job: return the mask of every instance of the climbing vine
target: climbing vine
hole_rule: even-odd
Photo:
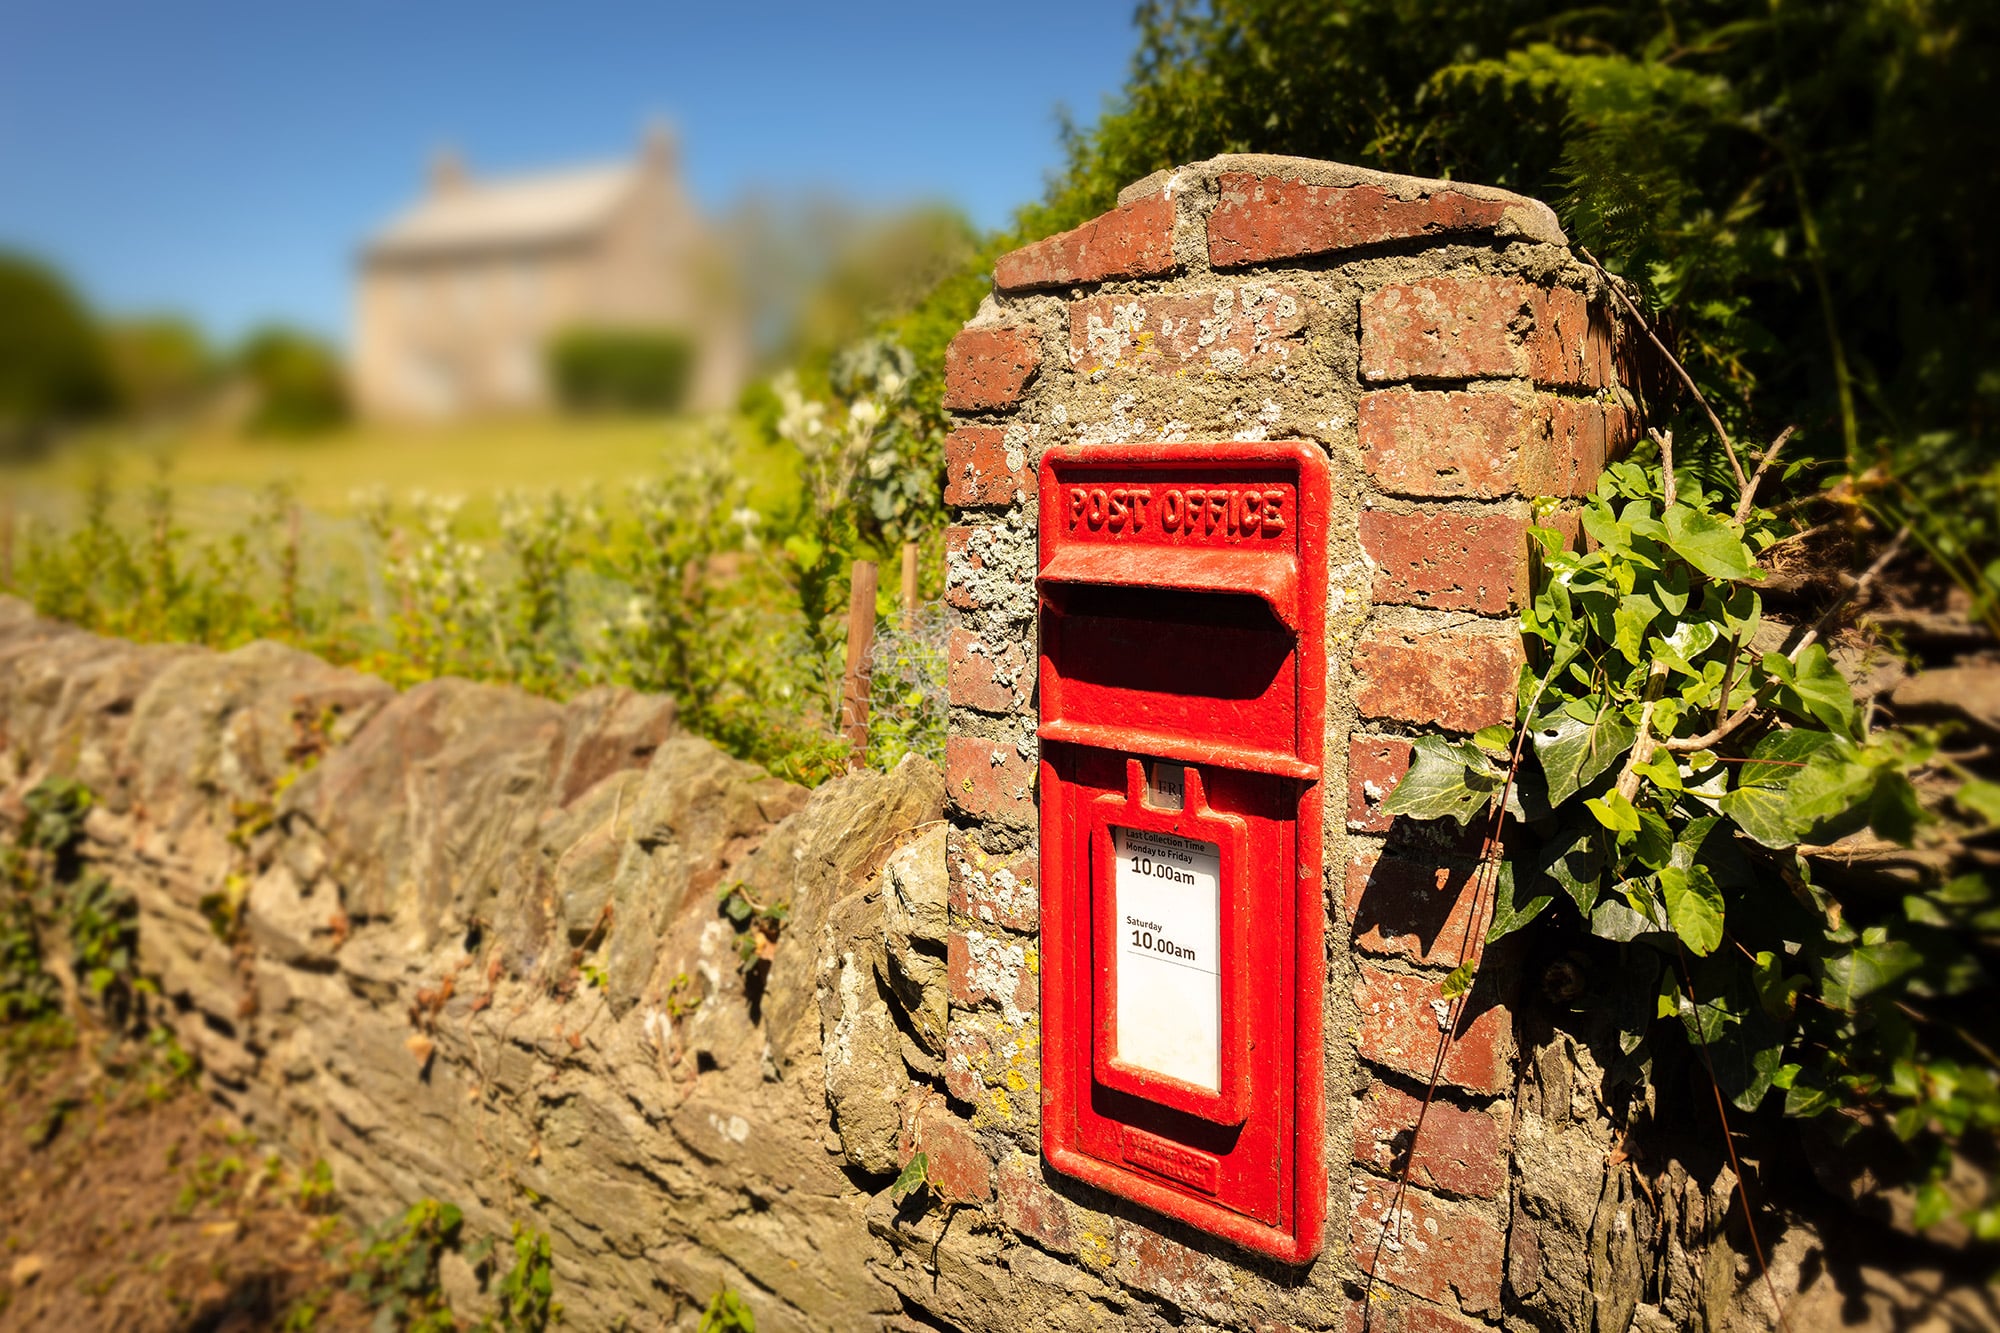
[[[2000,1194],[1945,1190],[1955,1155],[1990,1168],[2000,1124],[2000,1061],[1974,1030],[1994,997],[1985,958],[2000,931],[2000,903],[1980,874],[1940,874],[1893,897],[1836,894],[1815,875],[1831,847],[1859,836],[1940,850],[1937,864],[1969,865],[1964,849],[2000,826],[2000,786],[1976,777],[1943,731],[1876,725],[1828,650],[1827,634],[1901,549],[1896,539],[1813,624],[1767,623],[1758,584],[1790,538],[1779,518],[1756,504],[1757,484],[1783,444],[1781,436],[1734,500],[1674,471],[1671,434],[1654,436],[1660,457],[1612,465],[1581,510],[1582,543],[1551,526],[1534,528],[1540,573],[1521,622],[1537,651],[1520,673],[1516,720],[1462,741],[1425,737],[1384,811],[1424,819],[1511,818],[1507,858],[1492,843],[1480,879],[1492,902],[1487,944],[1565,912],[1618,956],[1595,995],[1616,1024],[1624,1077],[1645,1077],[1663,1044],[1682,1039],[1708,1070],[1720,1097],[1747,1112],[1778,1098],[1786,1115],[1809,1118],[1842,1108],[1841,1129],[1884,1122],[1912,1151],[1920,1228],[1954,1216],[1982,1240],[2000,1239]],[[1476,959],[1453,972],[1445,991],[1457,1003],[1474,981]]]

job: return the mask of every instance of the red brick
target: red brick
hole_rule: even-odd
[[[1115,1236],[1117,1277],[1127,1286],[1158,1296],[1182,1310],[1212,1320],[1226,1320],[1235,1313],[1227,1267],[1217,1258],[1193,1249],[1140,1223],[1120,1218],[1117,1223]]]
[[[1413,748],[1410,742],[1390,737],[1357,736],[1350,741],[1348,773],[1349,797],[1346,827],[1355,832],[1386,832],[1392,824],[1392,817],[1380,813],[1379,806],[1407,771],[1412,759]]]
[[[1593,310],[1582,294],[1567,288],[1534,289],[1530,301],[1534,324],[1527,341],[1531,375],[1538,385],[1600,389],[1613,384],[1612,344],[1608,321],[1601,310]]]
[[[952,630],[948,648],[948,689],[950,703],[988,713],[1005,714],[1025,709],[1034,684],[1034,674],[1019,646],[1009,643],[996,650],[968,631]]]
[[[983,570],[983,560],[970,550],[970,541],[974,529],[967,526],[956,525],[947,527],[945,535],[947,571],[946,599],[948,604],[959,609],[978,609],[967,581],[967,575]]]
[[[1075,1252],[1075,1227],[1067,1202],[1047,1186],[1041,1163],[1037,1158],[1017,1153],[1003,1160],[998,1169],[999,1214],[1004,1224],[1044,1248],[1060,1254]]]
[[[1359,443],[1365,466],[1379,487],[1391,494],[1425,497],[1577,496],[1590,492],[1605,463],[1607,422],[1614,412],[1623,431],[1630,413],[1592,401],[1541,396],[1525,401],[1505,394],[1393,389],[1363,395],[1358,412]]]
[[[1481,276],[1433,279],[1386,285],[1364,298],[1361,305],[1361,369],[1364,380],[1463,379],[1527,375],[1530,361],[1521,341],[1530,324],[1528,313],[1533,290],[1512,280]]]
[[[1005,443],[1006,429],[992,426],[961,426],[948,435],[945,442],[946,476],[944,503],[955,506],[1008,505],[1024,501],[1036,491],[1035,471],[1024,447],[1009,448]]]
[[[1490,724],[1512,721],[1515,711],[1515,687],[1518,669],[1526,659],[1518,636],[1510,633],[1481,633],[1466,626],[1433,630],[1379,629],[1364,637],[1352,654],[1351,668],[1358,677],[1357,703],[1361,716],[1435,725],[1449,731],[1470,733]]]
[[[1414,1078],[1429,1080],[1442,1036],[1440,1024],[1448,1009],[1440,994],[1441,977],[1399,975],[1363,963],[1354,991],[1361,1020],[1357,1051],[1363,1058]],[[1460,1020],[1460,1030],[1444,1062],[1443,1081],[1478,1092],[1495,1095],[1512,1087],[1511,1015],[1504,1006],[1492,1005],[1476,1010],[1469,1003]]]
[[[1351,857],[1347,877],[1347,907],[1357,949],[1373,954],[1405,957],[1426,964],[1456,967],[1469,943],[1477,945],[1478,935],[1468,936],[1467,929],[1473,907],[1473,867],[1415,860],[1362,847]],[[1482,894],[1479,910],[1483,922],[1491,913],[1491,891]]]
[[[994,270],[995,287],[1003,291],[1101,282],[1109,279],[1161,276],[1176,269],[1173,244],[1176,215],[1175,201],[1162,194],[1121,206],[1071,230],[1038,241],[999,257]]]
[[[1220,201],[1207,222],[1210,264],[1222,268],[1323,253],[1406,238],[1433,237],[1492,230],[1502,219],[1508,206],[1502,201],[1477,198],[1446,188],[1406,200],[1374,185],[1316,186],[1274,177],[1229,173],[1219,178]]]
[[[1414,1303],[1385,1288],[1376,1288],[1371,1299],[1357,1299],[1349,1306],[1344,1333],[1493,1333],[1489,1325],[1471,1322],[1428,1304]]]
[[[986,1089],[984,1074],[992,1067],[993,1052],[989,1035],[981,1026],[961,1018],[948,1023],[945,1053],[945,1078],[947,1094],[961,1102],[975,1105],[983,1099]]]
[[[1404,1189],[1398,1206],[1395,1183],[1363,1175],[1356,1179],[1357,1197],[1350,1241],[1353,1257],[1362,1271],[1418,1296],[1476,1314],[1499,1312],[1506,1239],[1496,1220],[1481,1206],[1450,1203],[1415,1187]],[[1434,1327],[1455,1328],[1449,1321]]]
[[[1410,1181],[1417,1186],[1467,1197],[1496,1198],[1507,1180],[1507,1135],[1500,1119],[1492,1112],[1462,1108],[1440,1098],[1434,1098],[1427,1112],[1422,1111],[1421,1098],[1378,1081],[1357,1102],[1353,1124],[1353,1160],[1393,1179],[1401,1172],[1405,1153],[1410,1155]],[[1422,1127],[1410,1152],[1411,1134],[1422,1112]]]
[[[1641,425],[1637,412],[1621,404],[1606,404],[1603,410],[1603,419],[1605,446],[1600,465],[1622,458],[1641,435]],[[1589,488],[1573,493],[1584,494]]]
[[[946,744],[947,796],[958,809],[970,816],[1023,826],[1032,825],[1035,815],[1035,785],[1039,770],[1035,759],[1022,757],[1013,743],[1004,745],[969,736],[948,736]]]
[[[1018,1015],[1034,1013],[1039,1008],[1038,975],[1027,963],[1028,947],[1018,939],[976,929],[952,927],[947,938],[948,985],[952,1003],[966,1009],[994,1003]]]
[[[953,411],[975,411],[1010,407],[1018,402],[1040,363],[1040,341],[1035,329],[1024,327],[964,329],[947,348],[943,408]]]
[[[1503,510],[1465,513],[1431,510],[1397,513],[1370,509],[1360,515],[1361,545],[1375,568],[1373,599],[1377,604],[1415,605],[1440,610],[1502,614],[1517,606],[1526,584],[1529,565],[1525,515]]]
[[[1251,283],[1195,293],[1095,297],[1071,303],[1069,313],[1071,366],[1086,375],[1105,367],[1144,371],[1171,371],[1191,366],[1221,373],[1282,365],[1298,353],[1297,343],[1305,331],[1311,304],[1290,287]]]
[[[967,1124],[956,1117],[934,1092],[917,1097],[907,1108],[899,1143],[899,1164],[906,1165],[918,1150],[926,1154],[927,1176],[934,1190],[945,1198],[970,1203],[986,1202],[994,1197],[992,1164]]]
[[[1024,932],[1035,932],[1038,922],[1037,861],[1033,852],[1003,857],[988,855],[972,836],[954,827],[947,836],[948,899],[951,911],[981,923]]]

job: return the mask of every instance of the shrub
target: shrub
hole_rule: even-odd
[[[659,330],[582,329],[567,331],[553,339],[547,350],[549,376],[564,409],[576,412],[678,412],[685,401],[693,369],[694,349],[691,340],[678,332]]]
[[[0,457],[31,454],[45,445],[53,432],[63,425],[99,414],[115,404],[115,389],[105,348],[83,304],[56,272],[28,258],[0,251]]]
[[[247,427],[252,433],[271,435],[305,435],[321,432],[342,424],[350,415],[342,368],[334,350],[305,332],[273,325],[252,334],[238,354],[238,367],[254,392],[255,402]]]
[[[137,416],[168,416],[192,410],[215,385],[217,368],[216,357],[199,328],[184,319],[166,314],[112,322],[105,330],[105,342],[121,405]]]

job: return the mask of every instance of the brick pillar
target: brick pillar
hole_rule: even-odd
[[[1411,737],[1509,721],[1522,647],[1515,616],[1527,583],[1530,500],[1574,502],[1634,432],[1634,413],[1614,371],[1614,329],[1595,284],[1543,204],[1488,188],[1391,176],[1301,159],[1232,155],[1158,174],[1127,188],[1113,212],[999,259],[994,292],[948,352],[945,404],[957,421],[947,443],[951,730],[947,749],[951,910],[947,1109],[997,1171],[999,1217],[1016,1238],[1211,1321],[1328,1324],[1328,1312],[1351,1307],[1380,1249],[1374,1329],[1467,1329],[1500,1321],[1515,1041],[1505,989],[1483,982],[1455,1046],[1414,1163],[1400,1236],[1378,1245],[1398,1158],[1438,1044],[1438,987],[1459,956],[1474,849],[1454,829],[1391,827],[1378,805],[1408,766]],[[1303,1281],[1274,1282],[1228,1247],[1049,1173],[1038,1160],[1038,887],[1035,881],[1036,461],[1052,444],[1303,438],[1323,448],[1333,466],[1325,844],[1330,922],[1326,1066],[1330,1241]]]

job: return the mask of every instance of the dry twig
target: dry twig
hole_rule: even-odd
[[[1665,345],[1619,283],[1587,249],[1578,246],[1577,252],[1602,275],[1613,294],[1673,369],[1706,415],[1724,449],[1740,492],[1748,489],[1749,484],[1727,431],[1687,370]]]

